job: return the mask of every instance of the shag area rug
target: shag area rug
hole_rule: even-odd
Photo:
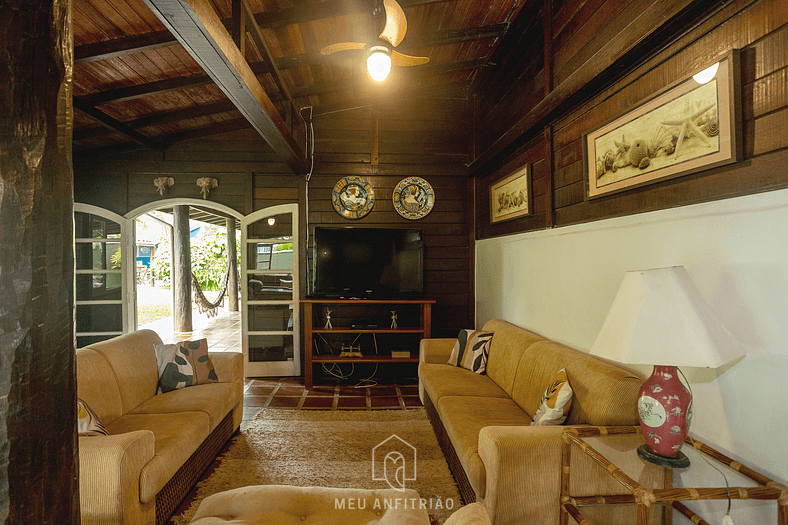
[[[462,505],[458,490],[424,410],[328,411],[263,409],[243,432],[237,436],[219,460],[219,465],[209,477],[199,483],[193,503],[182,515],[172,518],[176,525],[187,525],[203,499],[215,493],[244,486],[280,484],[284,485],[374,489],[391,487],[385,480],[373,480],[373,448],[395,435],[415,448],[416,480],[404,480],[405,487],[418,491],[429,513],[442,522]],[[380,472],[378,461],[375,471]]]

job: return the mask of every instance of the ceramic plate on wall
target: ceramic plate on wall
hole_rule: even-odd
[[[392,198],[395,209],[404,218],[413,220],[422,218],[431,212],[435,201],[434,192],[430,184],[425,180],[419,177],[409,177],[400,181],[395,188],[393,194]]]
[[[348,219],[359,219],[367,215],[371,210],[375,201],[374,191],[370,184],[363,178],[358,176],[347,176],[338,181],[332,191],[332,203],[337,213]]]

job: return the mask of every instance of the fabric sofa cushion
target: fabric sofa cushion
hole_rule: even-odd
[[[480,396],[500,398],[506,398],[510,397],[499,386],[485,375],[475,374],[463,368],[454,367],[446,364],[440,364],[420,363],[419,368],[420,383],[436,407],[441,398],[445,396]]]
[[[101,353],[89,348],[84,348],[76,350],[77,395],[89,404],[91,408],[105,426],[120,417],[123,413],[123,406],[120,391],[112,368],[107,360]]]
[[[155,496],[194,452],[210,433],[209,417],[206,413],[198,411],[152,414],[127,414],[107,425],[107,430],[112,434],[119,434],[139,430],[149,430],[153,432],[155,441],[155,455],[142,469],[140,477],[140,502],[145,503],[153,500]]]
[[[487,332],[465,329],[459,332],[458,336],[448,360],[447,364],[464,368],[478,374],[484,374],[486,369],[489,352],[490,343],[493,336],[493,332]]]
[[[484,325],[483,330],[496,333],[491,342],[486,374],[511,397],[517,371],[517,365],[526,349],[534,342],[544,340],[544,337],[501,320],[494,319],[489,321]],[[542,390],[547,383],[546,381],[540,386]],[[535,406],[530,414],[535,412]]]
[[[506,398],[475,397],[469,396],[445,396],[435,405],[438,413],[470,483],[479,498],[484,497],[486,486],[486,472],[478,452],[478,440],[481,429],[488,426],[528,426],[532,418],[510,399]]]
[[[534,413],[538,410],[545,386],[554,380],[556,371],[564,367],[571,381],[574,394],[571,410],[565,424],[569,425],[586,424],[603,426],[610,425],[638,425],[636,403],[621,403],[620,399],[637,399],[637,393],[643,380],[638,375],[589,355],[552,341],[545,340],[533,343],[524,353],[517,369],[517,378],[511,398],[527,413]]]
[[[126,414],[156,394],[158,382],[158,372],[154,346],[163,342],[153,330],[139,330],[134,332],[127,333],[109,340],[95,343],[87,347],[101,354],[108,362],[116,379],[122,406],[121,414]],[[108,424],[99,408],[94,405],[94,399],[80,395],[92,406],[104,423]]]
[[[183,412],[201,411],[208,415],[210,420],[210,430],[213,430],[241,399],[241,391],[236,383],[218,383],[209,385],[198,385],[170,392],[165,395],[156,395],[133,410],[130,414],[165,414]]]

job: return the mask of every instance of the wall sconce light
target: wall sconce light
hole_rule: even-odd
[[[719,67],[719,62],[718,62],[698,73],[693,75],[693,79],[699,84],[705,84],[712,80],[716,74]]]
[[[269,226],[273,226],[275,223],[276,222],[274,217],[269,217],[267,220],[267,222]]]

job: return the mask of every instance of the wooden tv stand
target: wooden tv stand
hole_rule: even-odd
[[[436,301],[432,299],[395,299],[389,300],[367,299],[305,299],[301,300],[304,310],[305,387],[310,390],[313,386],[313,368],[316,364],[337,363],[419,363],[418,348],[412,349],[410,358],[393,358],[389,355],[364,355],[360,357],[341,357],[337,355],[314,355],[313,339],[315,334],[386,334],[391,337],[395,334],[419,334],[423,338],[431,338],[431,307]],[[335,326],[329,329],[319,326],[315,326],[315,307],[328,307],[350,305],[357,307],[367,305],[389,305],[393,311],[399,305],[419,305],[419,326],[402,326],[395,329],[387,328],[363,329],[346,326]]]

